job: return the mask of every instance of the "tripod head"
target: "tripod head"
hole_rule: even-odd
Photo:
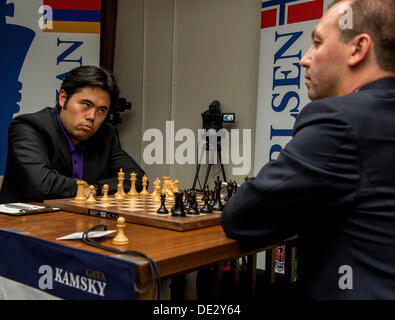
[[[214,100],[209,106],[208,110],[202,113],[203,129],[209,130],[210,129],[219,130],[223,127],[222,124],[225,123],[234,123],[235,121],[235,113],[222,113],[221,110],[221,106],[219,101],[218,100]]]

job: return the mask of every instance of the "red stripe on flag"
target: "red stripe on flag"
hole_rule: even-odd
[[[43,4],[46,5],[51,6],[54,10],[56,9],[71,10],[93,10],[100,11],[101,9],[101,0],[43,0]]]
[[[261,29],[271,27],[276,26],[277,22],[277,9],[269,9],[271,10],[266,10],[261,12]]]
[[[288,6],[288,15],[287,22],[288,24],[300,22],[304,21],[315,20],[321,18],[323,11],[323,0],[315,0],[309,2],[298,4]]]

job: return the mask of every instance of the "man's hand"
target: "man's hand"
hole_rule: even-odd
[[[90,186],[89,184],[85,182],[84,187],[85,196],[88,198],[90,195]],[[96,191],[97,190],[93,189],[93,195],[96,196]]]
[[[89,189],[90,185],[88,183],[82,180],[80,180],[84,182],[84,192],[86,197],[88,198],[90,194],[90,187]],[[93,193],[93,195],[96,196],[96,191],[94,188]]]

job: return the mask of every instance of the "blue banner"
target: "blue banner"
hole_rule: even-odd
[[[3,230],[0,230],[0,242],[2,246],[0,253],[0,276],[28,285],[63,299],[82,300],[102,299],[106,300],[113,299],[120,299],[125,300],[134,298],[134,287],[136,271],[136,263],[100,254],[68,247],[29,236]]]

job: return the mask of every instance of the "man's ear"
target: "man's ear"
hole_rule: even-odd
[[[356,36],[355,36],[353,40],[351,40],[351,54],[348,60],[348,64],[351,68],[356,66],[363,61],[366,60],[370,49],[374,49],[372,47],[372,42],[371,37],[367,34],[363,33],[365,34],[360,34]]]
[[[67,95],[64,89],[61,89],[58,95],[58,102],[61,108],[63,108],[67,100]]]

